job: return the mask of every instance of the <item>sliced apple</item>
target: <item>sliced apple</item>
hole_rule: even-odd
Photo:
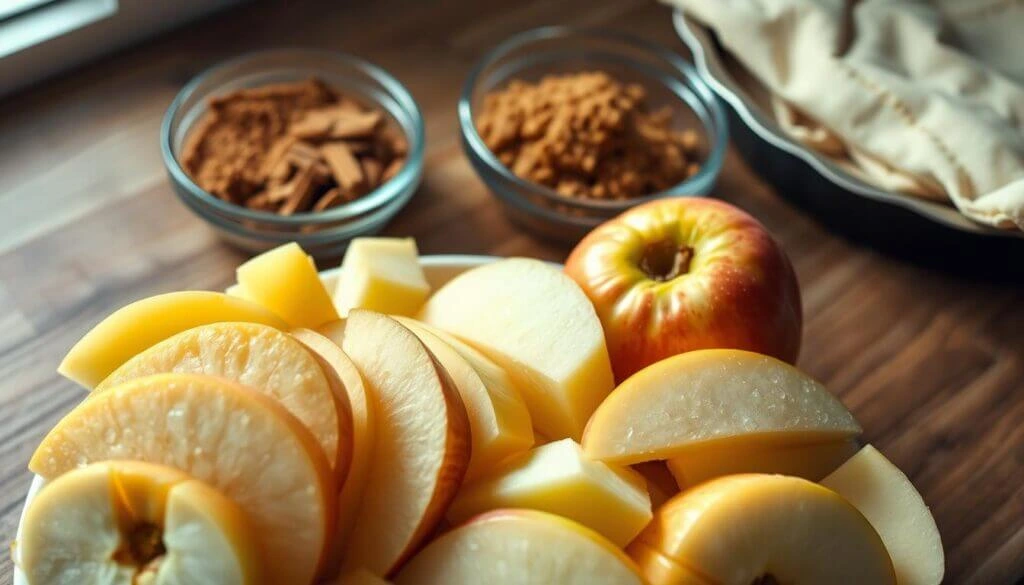
[[[183,291],[158,295],[137,301],[116,311],[94,327],[74,345],[58,367],[58,372],[69,379],[91,389],[132,356],[173,335],[200,325],[226,321],[254,322],[278,328],[286,328],[287,324],[274,313],[257,304],[221,293],[206,291]]]
[[[421,266],[415,241],[411,238],[355,238],[349,245],[341,268],[334,295],[335,306],[341,315],[347,315],[352,308],[362,308],[387,314],[413,316],[421,308],[430,293],[430,288]]]
[[[685,452],[718,441],[750,441],[759,444],[802,444],[845,439],[857,435],[861,429],[850,412],[819,383],[786,363],[764,355],[738,350],[715,349],[694,351],[672,357],[647,367],[626,380],[598,408],[589,423],[581,445],[590,457],[622,464],[633,464],[651,460],[670,459]]]
[[[893,561],[898,585],[936,585],[942,582],[945,569],[944,554],[940,535],[933,517],[923,499],[906,475],[871,445],[867,445],[820,483],[837,492],[860,510],[880,535]]]
[[[818,482],[858,451],[856,441],[849,439],[821,443],[784,445],[772,444],[764,445],[745,442],[733,444],[729,441],[718,441],[702,447],[685,451],[666,462],[668,467],[680,488],[691,487],[708,480],[726,475],[745,473],[769,473],[795,476]]]
[[[467,411],[472,439],[472,453],[465,481],[471,481],[510,455],[528,450],[534,444],[530,416],[525,404],[508,379],[507,374],[485,357],[445,333],[409,318],[394,317],[417,336],[450,375]],[[452,343],[463,346],[463,352],[456,350]]]
[[[263,325],[248,323],[216,323],[191,329],[164,340],[127,361],[96,387],[97,393],[131,380],[154,374],[174,372],[215,375],[239,382],[246,387],[271,396],[304,424],[318,440],[339,482],[344,480],[348,472],[352,448],[352,416],[346,393],[336,393],[321,364],[302,344],[286,333]]]
[[[414,334],[391,318],[375,312],[356,309],[349,314],[341,339],[342,347],[359,369],[370,393],[376,418],[376,438],[374,454],[361,503],[351,532],[343,566],[345,570],[364,568],[378,575],[388,575],[410,556],[442,517],[464,476],[470,457],[470,431],[465,409],[448,375]]]
[[[100,462],[65,473],[43,489],[28,508],[18,546],[21,568],[31,584],[111,583],[129,585],[133,583],[217,583],[223,585],[256,585],[262,582],[262,569],[258,546],[246,516],[238,505],[211,487],[176,469],[142,462]]]
[[[449,282],[434,294],[420,313],[420,320],[453,334],[470,343],[507,370],[522,392],[537,431],[554,440],[569,437],[578,441],[591,414],[612,389],[614,382],[601,324],[591,303],[576,283],[556,268],[537,260],[514,258],[491,263],[465,272]]]
[[[327,322],[339,319],[330,296],[323,284],[312,260],[295,242],[277,247],[251,259],[238,267],[236,272],[237,280],[246,297],[262,305],[280,316],[293,327],[315,328]]]
[[[224,293],[229,296],[248,300],[250,299],[245,290],[240,284],[236,283],[231,285],[224,290]]]
[[[505,462],[490,474],[463,487],[448,511],[447,517],[455,525],[484,512],[502,508],[522,508],[544,511],[576,521],[596,531],[618,546],[626,546],[652,518],[651,504],[643,477],[628,468],[617,468],[586,458],[577,443],[569,438],[532,449]]]
[[[268,583],[310,584],[315,576],[335,517],[336,491],[329,464],[311,433],[276,401],[223,378],[192,374],[160,374],[134,380],[96,395],[80,404],[50,431],[30,460],[29,468],[50,482],[70,471],[93,462],[115,459],[139,460],[174,467],[219,490],[243,509],[253,524],[253,534],[258,541]]]
[[[478,517],[466,524],[439,537],[408,563],[395,580],[397,585],[439,584],[454,585],[558,584],[563,585],[645,585],[633,562],[604,537],[584,526],[559,516],[533,510],[510,509],[491,512]]]
[[[371,400],[361,375],[353,362],[336,343],[324,336],[307,329],[291,330],[293,336],[321,358],[327,370],[334,373],[351,406],[353,426],[353,445],[350,470],[338,498],[338,516],[337,527],[331,559],[331,570],[338,568],[366,483],[374,446],[375,428]]]
[[[771,577],[775,583],[827,583],[835,585],[895,584],[892,564],[879,536],[860,512],[835,492],[802,478],[776,475],[745,474],[718,478],[681,493],[658,510],[653,521],[627,550],[631,554],[649,547],[710,583],[725,585],[749,585]],[[635,554],[634,559],[643,562],[644,554]]]
[[[718,582],[711,582],[658,551],[642,542],[634,542],[629,545],[629,554],[641,571],[647,585],[718,585]],[[756,580],[751,585],[771,585],[772,581]]]

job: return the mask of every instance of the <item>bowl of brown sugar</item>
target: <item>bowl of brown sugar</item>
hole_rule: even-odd
[[[248,251],[260,251],[295,240],[313,255],[338,256],[351,238],[377,232],[411,199],[422,177],[424,144],[423,122],[420,110],[407,89],[385,71],[356,57],[336,52],[299,49],[284,49],[253,53],[220,64],[199,75],[183,88],[167,111],[162,128],[161,143],[165,164],[178,198],[227,241]]]
[[[464,149],[474,168],[514,221],[541,235],[565,241],[576,241],[593,227],[635,205],[657,198],[708,194],[721,170],[728,138],[727,124],[723,109],[712,92],[685,60],[666,49],[615,31],[546,26],[513,36],[488,53],[467,77],[458,109]]]

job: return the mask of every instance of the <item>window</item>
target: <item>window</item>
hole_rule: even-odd
[[[118,7],[117,0],[8,0],[0,4],[0,59],[33,46],[47,41],[115,14]]]

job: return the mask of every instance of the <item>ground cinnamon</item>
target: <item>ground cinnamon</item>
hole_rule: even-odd
[[[407,143],[403,134],[389,124],[383,112],[343,95],[316,78],[301,82],[277,84],[239,90],[212,98],[206,114],[189,136],[181,156],[181,164],[198,186],[224,200],[253,209],[287,215],[308,211],[322,211],[365,195],[395,175],[405,162]]]
[[[673,128],[673,111],[668,107],[649,112],[646,90],[641,85],[622,83],[607,73],[598,71],[548,76],[535,83],[517,80],[485,96],[476,124],[485,143],[505,166],[520,177],[548,187],[566,196],[600,199],[621,200],[659,192],[676,185],[699,171],[700,136],[692,129],[678,130]]]

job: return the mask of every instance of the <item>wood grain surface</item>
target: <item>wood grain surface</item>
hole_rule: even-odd
[[[221,244],[206,226],[177,202],[164,175],[157,140],[161,116],[179,87],[203,68],[241,51],[270,46],[314,46],[355,52],[387,68],[408,86],[424,110],[429,140],[423,188],[385,233],[417,238],[422,253],[468,253],[533,256],[560,262],[569,250],[537,240],[509,223],[467,163],[459,144],[454,105],[466,73],[486,49],[510,34],[540,24],[615,25],[684,52],[670,26],[668,9],[645,0],[581,0],[506,2],[389,0],[376,2],[256,3],[226,12],[3,101],[0,110],[0,537],[12,540],[30,478],[25,463],[44,434],[83,397],[82,391],[56,374],[55,366],[74,341],[107,313],[139,297],[180,289],[219,289],[228,284],[243,255]],[[947,552],[948,583],[998,584],[1024,582],[1024,292],[1019,287],[977,283],[902,263],[829,234],[816,222],[785,203],[731,152],[715,194],[757,215],[783,243],[799,273],[805,305],[805,343],[800,365],[840,396],[864,425],[865,436],[911,476],[935,514]],[[0,583],[11,582],[12,563],[0,554]]]

